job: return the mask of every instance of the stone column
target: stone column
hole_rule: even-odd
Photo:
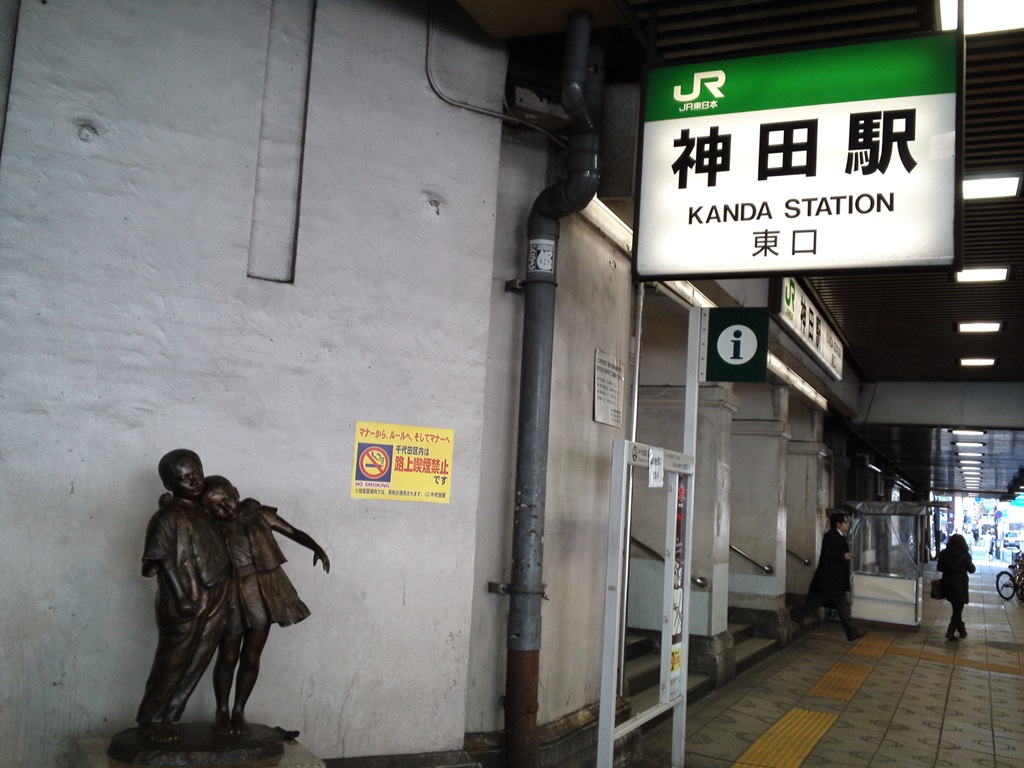
[[[732,421],[737,409],[737,400],[730,384],[700,386],[698,404],[697,447],[693,492],[693,515],[691,559],[693,577],[707,579],[709,585],[703,589],[691,583],[689,630],[689,670],[713,677],[717,687],[735,676],[735,662],[731,636],[728,631],[730,563],[729,555],[732,472]]]
[[[792,437],[787,445],[787,471],[786,494],[787,517],[786,536],[787,563],[786,574],[786,605],[795,606],[803,603],[816,565],[827,512],[831,496],[831,453],[822,440],[823,414],[819,411],[804,411],[803,418],[790,418]]]
[[[785,603],[787,565],[785,548],[787,529],[787,508],[786,497],[789,391],[786,385],[736,385],[742,408],[733,422],[732,437],[733,470],[731,544],[750,558],[731,551],[730,600],[730,618],[753,625],[757,635],[779,638],[783,643],[788,643],[792,632]]]

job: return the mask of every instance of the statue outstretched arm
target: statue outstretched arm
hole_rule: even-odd
[[[271,524],[272,529],[301,545],[313,551],[313,561],[314,567],[318,562],[322,564],[324,571],[329,573],[330,563],[328,556],[321,546],[307,533],[293,526],[278,516]]]

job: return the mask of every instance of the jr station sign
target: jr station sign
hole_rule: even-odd
[[[936,34],[907,39],[653,69],[648,74],[644,103],[639,207],[634,264],[639,279],[739,274],[820,272],[829,270],[948,265],[955,261],[959,173],[957,155],[959,38],[954,34]]]

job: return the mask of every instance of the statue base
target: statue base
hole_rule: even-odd
[[[252,725],[252,733],[244,736],[220,735],[213,732],[211,723],[194,723],[177,726],[182,739],[171,742],[155,742],[139,735],[134,728],[118,733],[108,742],[100,738],[85,738],[80,741],[79,768],[125,768],[132,766],[192,767],[197,766],[230,766],[234,768],[275,766],[275,768],[325,768],[325,763],[294,741],[284,741],[281,732],[266,726]]]

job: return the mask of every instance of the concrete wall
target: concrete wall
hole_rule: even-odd
[[[249,719],[301,730],[303,743],[324,758],[461,748],[465,726],[474,568],[482,464],[491,461],[484,432],[500,138],[500,121],[446,105],[430,90],[425,73],[426,1],[320,0],[316,18],[294,285],[247,278],[272,12],[270,1],[82,0],[21,4],[0,175],[0,389],[4,423],[0,435],[0,561],[4,584],[0,599],[0,741],[11,766],[66,766],[81,735],[110,735],[132,724],[157,639],[152,616],[153,583],[138,573],[145,526],[162,489],[155,472],[158,456],[180,445],[199,450],[208,471],[224,474],[320,541],[333,559],[330,575],[311,567],[309,553],[285,540],[289,574],[314,615],[301,625],[272,631]],[[451,504],[354,501],[349,497],[357,420],[451,428],[455,434]],[[501,45],[443,24],[434,48],[434,72],[453,97],[500,110],[505,58]],[[205,680],[186,709],[185,720],[209,719],[214,703]],[[589,511],[566,514],[567,527]]]
[[[626,431],[593,421],[594,356],[597,349],[628,362],[631,301],[631,278],[628,257],[580,217],[562,219],[559,245],[544,557],[544,578],[548,600],[543,603],[538,723],[547,724],[600,700],[600,672],[611,443]],[[486,591],[488,582],[508,582],[510,574],[523,295],[505,291],[504,282],[525,276],[526,218],[537,195],[558,177],[557,158],[544,138],[515,129],[507,130],[502,146],[493,279],[479,514],[477,525],[477,553],[466,731],[485,734],[502,729],[504,714],[499,701],[504,692],[508,599]]]
[[[0,739],[13,766],[70,765],[79,736],[109,736],[132,725],[156,641],[151,604],[155,584],[138,574],[144,531],[161,490],[155,463],[165,451],[186,445],[200,452],[208,472],[224,474],[322,543],[332,558],[331,574],[310,567],[309,553],[284,540],[289,575],[314,615],[301,625],[272,631],[248,719],[301,730],[304,745],[325,758],[460,749],[466,732],[501,730],[507,599],[487,592],[487,582],[509,579],[522,297],[502,288],[523,273],[526,215],[537,194],[559,176],[558,155],[545,140],[441,101],[429,84],[425,61],[438,88],[454,101],[500,111],[504,83],[505,47],[482,36],[452,3],[436,3],[429,58],[427,1],[320,0],[316,7],[307,104],[292,91],[306,79],[302,30],[314,21],[312,0],[164,0],[80,0],[75,3],[22,3],[0,175],[0,394],[5,425],[0,432],[0,560],[5,586],[0,595]],[[631,294],[628,258],[580,217],[562,221],[545,549],[546,582],[539,721],[550,722],[598,701],[610,442],[625,431],[593,422],[594,349],[628,359]],[[454,429],[452,502],[431,505],[350,498],[357,420]],[[210,719],[214,705],[207,677],[189,703],[184,721]]]

